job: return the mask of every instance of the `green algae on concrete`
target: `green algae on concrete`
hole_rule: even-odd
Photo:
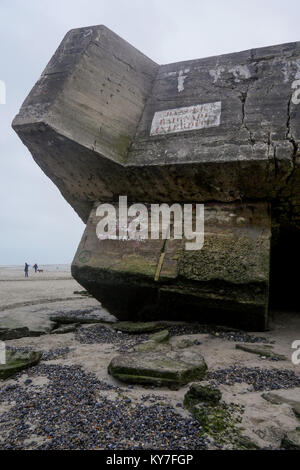
[[[222,396],[220,390],[207,385],[201,385],[194,383],[196,384],[191,384],[190,388],[185,395],[184,400],[184,407],[189,408],[195,401],[200,402],[198,401],[208,402],[212,404],[218,404],[220,401]]]
[[[203,358],[198,351],[187,350],[179,352],[166,349],[159,351],[141,351],[120,355],[112,359],[108,367],[109,374],[122,381],[132,383],[143,383],[158,386],[166,386],[176,389],[194,380],[201,380],[206,374],[207,366]]]
[[[184,406],[193,416],[199,423],[203,432],[214,439],[215,443],[228,445],[234,449],[256,449],[259,447],[247,437],[241,434],[242,430],[236,426],[241,423],[242,419],[243,407],[233,403],[229,404],[221,402],[221,392],[217,389],[205,384],[203,385],[195,383],[191,385],[184,398]]]
[[[169,340],[170,336],[170,334],[168,330],[163,330],[156,333],[151,334],[149,337],[149,339],[158,343],[164,342]]]
[[[126,321],[122,322],[117,322],[112,325],[113,328],[119,331],[121,331],[125,333],[131,333],[135,334],[144,333],[151,333],[158,330],[162,329],[164,326],[161,322],[135,322]]]
[[[35,365],[39,362],[42,356],[42,353],[33,351],[25,352],[19,352],[8,351],[6,354],[6,364],[0,364],[0,379],[3,380],[17,373],[22,370]]]

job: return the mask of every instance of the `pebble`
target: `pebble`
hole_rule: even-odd
[[[75,339],[81,343],[86,344],[105,343],[109,343],[118,345],[120,347],[116,350],[119,352],[124,352],[132,348],[136,345],[147,340],[149,335],[143,334],[139,334],[131,335],[133,334],[122,333],[99,324],[93,326],[84,328],[80,328],[76,330],[75,335]]]
[[[48,350],[41,350],[39,349],[40,352],[42,352],[42,360],[44,361],[51,360],[64,357],[65,356],[74,348],[64,347],[66,348],[59,348]],[[18,352],[28,352],[37,349],[30,347],[16,347],[8,346],[7,349],[11,351]]]
[[[170,333],[171,336],[177,335],[192,334],[210,334],[223,339],[230,341],[238,342],[257,343],[270,343],[270,341],[263,337],[251,335],[244,331],[240,330],[233,330],[221,326],[209,325],[204,325],[192,323],[185,323],[187,324],[171,325],[166,327]]]
[[[282,388],[285,389],[300,386],[300,376],[297,375],[292,371],[285,369],[264,369],[257,367],[251,368],[234,366],[234,365],[228,368],[212,371],[207,374],[206,378],[213,385],[223,384],[228,385],[232,385],[236,383],[246,383],[252,386],[252,391],[265,391],[274,390]]]
[[[161,450],[183,450],[206,449],[207,443],[197,422],[190,418],[181,417],[170,405],[165,405],[153,396],[147,395],[155,401],[148,406],[137,402],[133,407],[129,398],[120,398],[115,401],[108,399],[102,391],[111,390],[120,391],[120,388],[98,380],[94,374],[85,372],[78,366],[71,366],[41,363],[27,371],[30,380],[37,376],[46,376],[49,380],[48,384],[38,386],[28,388],[17,384],[13,386],[9,385],[0,388],[0,402],[11,403],[11,408],[0,415],[0,449],[38,449],[43,450],[76,449],[99,449],[138,450],[147,448]]]

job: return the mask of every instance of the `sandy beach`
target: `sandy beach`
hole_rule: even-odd
[[[37,318],[39,326],[56,313],[85,312],[90,315],[102,312],[103,323],[82,324],[74,331],[63,334],[43,334],[4,341],[8,348],[42,351],[43,355],[40,363],[0,383],[0,449],[200,449],[235,448],[239,446],[213,433],[203,432],[200,425],[183,405],[184,396],[190,385],[185,385],[178,390],[142,385],[127,385],[108,375],[107,368],[112,358],[129,350],[137,343],[147,339],[147,335],[130,335],[113,329],[115,319],[93,298],[75,293],[84,289],[71,277],[69,266],[45,266],[43,273],[34,274],[31,268],[29,278],[25,280],[22,267],[0,267],[0,323],[9,316],[22,319]],[[185,339],[192,341],[192,349],[202,354],[208,367],[208,372],[203,382],[218,388],[222,394],[222,401],[231,411],[231,416],[236,418],[235,428],[241,436],[259,448],[280,448],[283,436],[299,427],[299,421],[291,402],[300,402],[300,365],[294,365],[291,360],[291,343],[300,337],[300,315],[296,313],[273,312],[270,331],[249,333],[219,328],[192,327],[170,323],[171,342]],[[285,356],[286,360],[276,360],[235,348],[237,343],[258,346],[270,343],[277,354]],[[262,394],[275,392],[283,398],[275,403],[265,399]]]

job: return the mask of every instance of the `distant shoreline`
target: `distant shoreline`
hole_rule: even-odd
[[[71,267],[71,263],[69,264],[45,264],[39,263],[38,266],[45,270],[48,269],[52,270],[54,268],[65,268],[70,269]],[[4,265],[0,264],[0,268],[3,269],[24,269],[24,264],[16,265]],[[30,265],[30,268],[34,267],[32,266],[34,265]]]

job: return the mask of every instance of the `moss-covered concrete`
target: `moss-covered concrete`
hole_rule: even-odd
[[[201,385],[196,383],[191,385],[189,391],[185,394],[184,401],[184,406],[189,409],[194,403],[196,401],[207,402],[213,404],[218,404],[222,396],[220,390],[207,385]]]
[[[151,334],[149,337],[150,340],[160,343],[163,342],[168,341],[170,337],[170,334],[168,330],[163,330],[156,333]]]
[[[133,383],[146,383],[158,386],[168,386],[172,388],[178,388],[192,381],[200,380],[205,376],[207,368],[205,361],[198,351],[193,351],[189,350],[180,352],[165,349],[160,351],[141,351],[124,354],[113,358],[108,367],[109,374],[122,381]]]
[[[242,415],[244,410],[242,406],[221,402],[221,391],[206,384],[202,385],[196,383],[191,385],[184,398],[184,407],[190,411],[193,416],[199,423],[201,427],[201,431],[210,437],[218,444],[228,444],[231,448],[240,450],[244,449],[253,450],[259,447],[247,437],[242,435],[242,429],[238,427],[242,420]]]
[[[42,353],[33,351],[27,352],[16,352],[6,351],[6,364],[0,364],[0,379],[3,380],[21,371],[22,370],[35,365],[39,362],[42,356]]]

